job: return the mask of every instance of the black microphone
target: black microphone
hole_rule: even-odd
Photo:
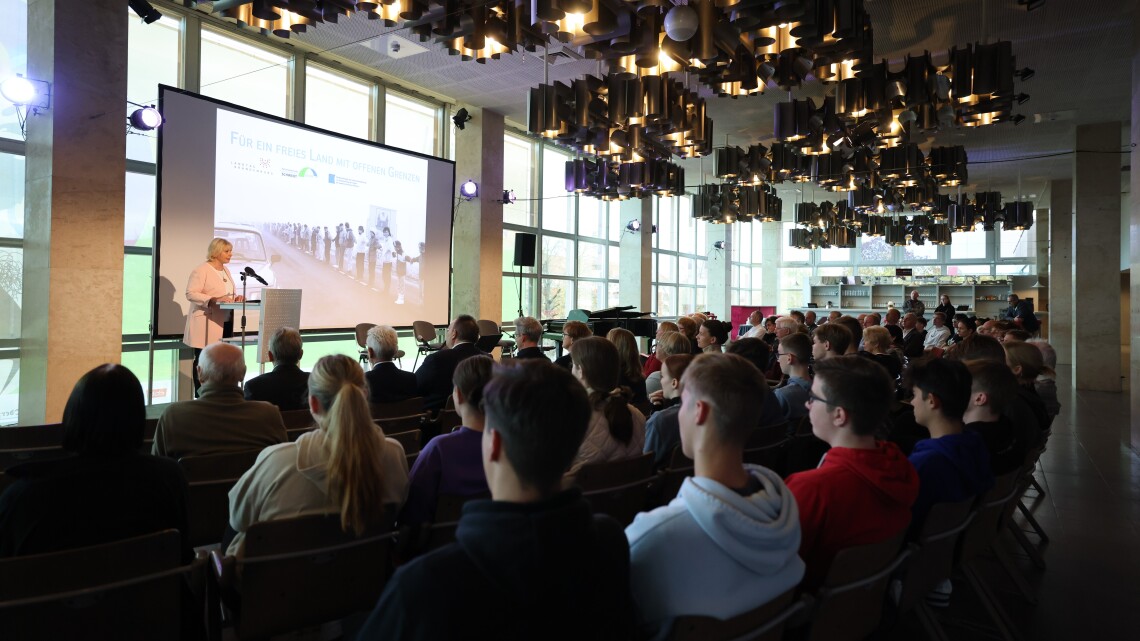
[[[268,282],[263,278],[256,273],[251,267],[247,266],[243,271],[244,274],[255,279],[259,282],[264,286],[268,286]]]

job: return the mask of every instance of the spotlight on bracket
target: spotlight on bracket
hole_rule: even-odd
[[[160,113],[152,106],[145,106],[133,111],[129,117],[129,121],[132,128],[141,131],[150,131],[156,129],[163,123],[163,119]]]
[[[128,5],[138,16],[142,18],[145,24],[150,24],[158,20],[162,17],[162,13],[157,10],[146,0],[128,0]]]
[[[0,94],[7,100],[17,106],[45,109],[50,106],[50,87],[47,82],[29,79],[17,74],[17,75],[0,82]]]
[[[509,190],[503,189],[502,204],[513,204],[516,202],[517,198],[513,190]]]
[[[722,240],[721,240],[713,242],[713,246],[714,248],[720,250],[724,250],[726,246],[726,242]]]
[[[465,130],[465,123],[469,121],[473,118],[465,108],[460,108],[452,118],[454,125],[460,130]]]
[[[641,228],[641,221],[637,219],[633,219],[628,222],[626,226],[626,230],[633,232],[639,232]]]
[[[470,179],[460,185],[460,195],[467,200],[471,200],[479,195],[479,185],[474,181]]]

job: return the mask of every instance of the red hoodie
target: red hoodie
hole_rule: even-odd
[[[918,495],[919,479],[915,469],[897,446],[889,442],[877,442],[877,449],[831,448],[817,469],[793,474],[786,481],[798,504],[802,533],[800,555],[807,567],[802,586],[813,590],[822,583],[836,554],[845,548],[887,540],[908,526],[911,515],[911,507]]]

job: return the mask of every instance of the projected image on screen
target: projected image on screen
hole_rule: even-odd
[[[176,318],[172,304],[159,313],[159,334],[180,334],[187,305],[182,294],[188,274],[205,258],[201,254],[212,237],[226,238],[234,245],[229,270],[235,277],[249,266],[269,284],[247,280],[248,299],[260,300],[262,287],[302,289],[302,328],[343,328],[366,322],[405,326],[419,319],[446,324],[449,287],[450,202],[454,181],[454,165],[444,160],[421,156],[297,126],[179,91],[163,90],[166,124],[162,133],[159,273],[173,288],[184,317]]]

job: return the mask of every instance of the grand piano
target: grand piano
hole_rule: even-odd
[[[594,335],[604,337],[612,328],[625,328],[638,337],[654,338],[657,330],[657,319],[651,318],[652,312],[631,311],[635,306],[616,307],[595,311],[579,309],[571,310],[565,319],[548,319],[543,321],[545,328],[543,338],[554,340],[557,346],[558,357],[562,357],[562,334],[565,324],[569,321],[581,321],[590,326]]]

